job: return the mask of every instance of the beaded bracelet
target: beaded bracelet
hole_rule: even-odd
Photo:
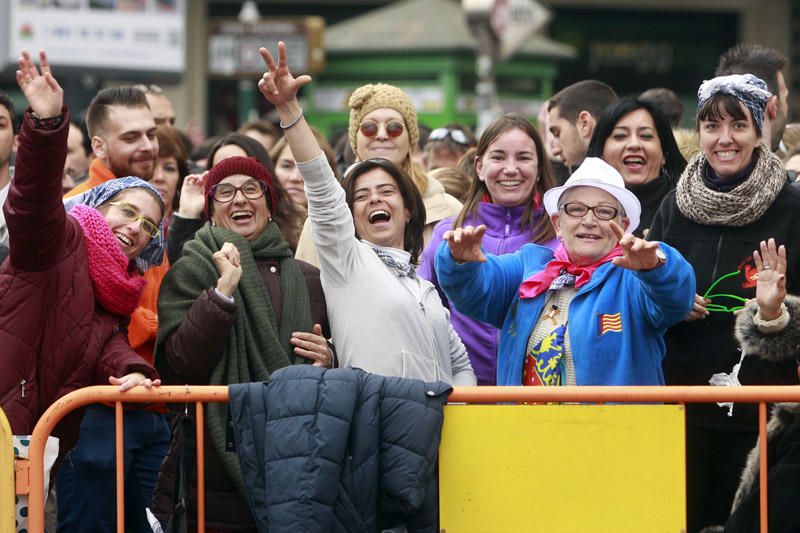
[[[62,124],[63,120],[63,114],[57,116],[51,117],[41,117],[37,114],[31,110],[30,114],[34,121],[36,129],[52,130],[56,129]]]
[[[299,121],[303,116],[303,109],[301,108],[299,113],[296,118],[295,118],[288,124],[284,125],[282,121],[279,122],[280,127],[285,130],[290,128],[299,122]]]

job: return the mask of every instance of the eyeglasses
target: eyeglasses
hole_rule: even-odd
[[[136,221],[141,221],[141,228],[152,238],[156,238],[160,233],[158,226],[149,220],[145,218],[131,205],[125,202],[110,202],[106,205],[117,207],[120,212],[127,221],[128,223]]]
[[[404,124],[402,122],[395,120],[391,120],[383,124],[387,135],[394,138],[401,136],[405,128]],[[368,120],[361,123],[359,127],[362,134],[366,137],[373,137],[377,135],[380,127],[380,124],[374,121]]]
[[[132,87],[141,91],[145,93],[158,94],[162,94],[163,90],[160,86],[153,84],[136,84],[132,86]]]
[[[239,187],[234,186],[226,183],[220,183],[212,186],[210,191],[213,199],[221,203],[231,202],[236,195],[237,191],[241,191],[245,198],[252,200],[258,199],[264,196],[267,187],[264,182],[257,180],[249,180]]]
[[[592,211],[595,217],[600,220],[612,220],[618,215],[619,211],[617,208],[605,205],[599,205],[591,207],[579,202],[571,202],[565,204],[561,207],[567,215],[578,218],[584,217],[588,211]]]
[[[428,137],[428,141],[438,141],[443,140],[449,137],[454,142],[463,146],[471,146],[469,140],[464,132],[458,129],[444,128],[445,127],[432,130]]]

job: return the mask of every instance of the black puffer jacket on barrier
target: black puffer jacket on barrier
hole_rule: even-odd
[[[284,368],[273,374],[267,383],[230,385],[230,405],[237,451],[250,498],[250,506],[260,530],[272,533],[301,531],[370,532],[405,524],[409,531],[436,531],[438,507],[435,474],[443,420],[443,407],[452,388],[443,383],[380,376],[353,369],[323,369],[304,365]]]

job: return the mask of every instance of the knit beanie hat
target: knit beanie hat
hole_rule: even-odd
[[[419,133],[416,112],[413,103],[407,94],[397,87],[387,84],[368,84],[355,89],[349,99],[348,104],[350,108],[349,127],[349,140],[352,150],[358,156],[356,149],[356,140],[359,127],[365,115],[376,109],[387,108],[395,110],[401,114],[408,132],[412,151],[419,139]]]
[[[211,192],[212,187],[228,176],[240,174],[246,175],[265,183],[267,187],[266,198],[267,196],[267,204],[270,212],[274,212],[277,201],[277,195],[273,181],[273,177],[267,168],[259,161],[252,157],[235,156],[224,159],[212,167],[206,176],[204,184],[204,188],[206,199],[205,214],[207,219],[209,216],[209,206],[212,201]]]

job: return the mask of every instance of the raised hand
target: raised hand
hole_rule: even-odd
[[[333,357],[326,340],[322,335],[322,329],[320,324],[314,324],[311,333],[305,332],[293,332],[290,341],[294,348],[294,353],[300,356],[314,361],[313,366],[328,368],[332,366]]]
[[[619,224],[612,220],[609,224],[619,241],[623,255],[612,259],[612,263],[617,266],[631,270],[649,270],[655,268],[660,262],[656,252],[659,248],[659,243],[656,241],[646,241],[626,232]]]
[[[240,255],[236,246],[229,242],[225,242],[220,250],[216,252],[212,255],[213,260],[219,274],[218,281],[216,287],[222,294],[231,297],[235,291],[241,278],[243,272],[240,262]]]
[[[16,80],[27,101],[33,112],[42,118],[60,116],[63,105],[63,90],[53,76],[44,49],[39,52],[41,74],[32,60],[27,50],[23,50],[18,61],[19,68],[16,72]]]
[[[209,171],[206,171],[201,174],[191,174],[186,176],[182,184],[179,209],[177,214],[184,218],[196,219],[201,218],[204,212],[206,200],[204,189],[204,181]]]
[[[781,313],[781,307],[786,295],[786,268],[787,264],[785,247],[782,245],[778,247],[774,239],[770,237],[769,241],[760,241],[760,251],[754,251],[753,256],[758,274],[756,293],[756,300],[762,317],[766,320],[773,320],[779,317]]]
[[[311,81],[311,77],[307,75],[302,75],[296,78],[289,71],[286,58],[286,46],[281,40],[278,44],[278,64],[276,65],[269,51],[263,47],[258,50],[266,64],[267,70],[258,83],[259,89],[266,99],[274,105],[280,107],[296,99],[297,90]]]
[[[446,231],[443,236],[443,240],[447,241],[449,246],[451,255],[456,262],[486,262],[486,257],[482,250],[482,238],[486,231],[486,225],[481,225],[474,227],[469,225],[464,227]]]

